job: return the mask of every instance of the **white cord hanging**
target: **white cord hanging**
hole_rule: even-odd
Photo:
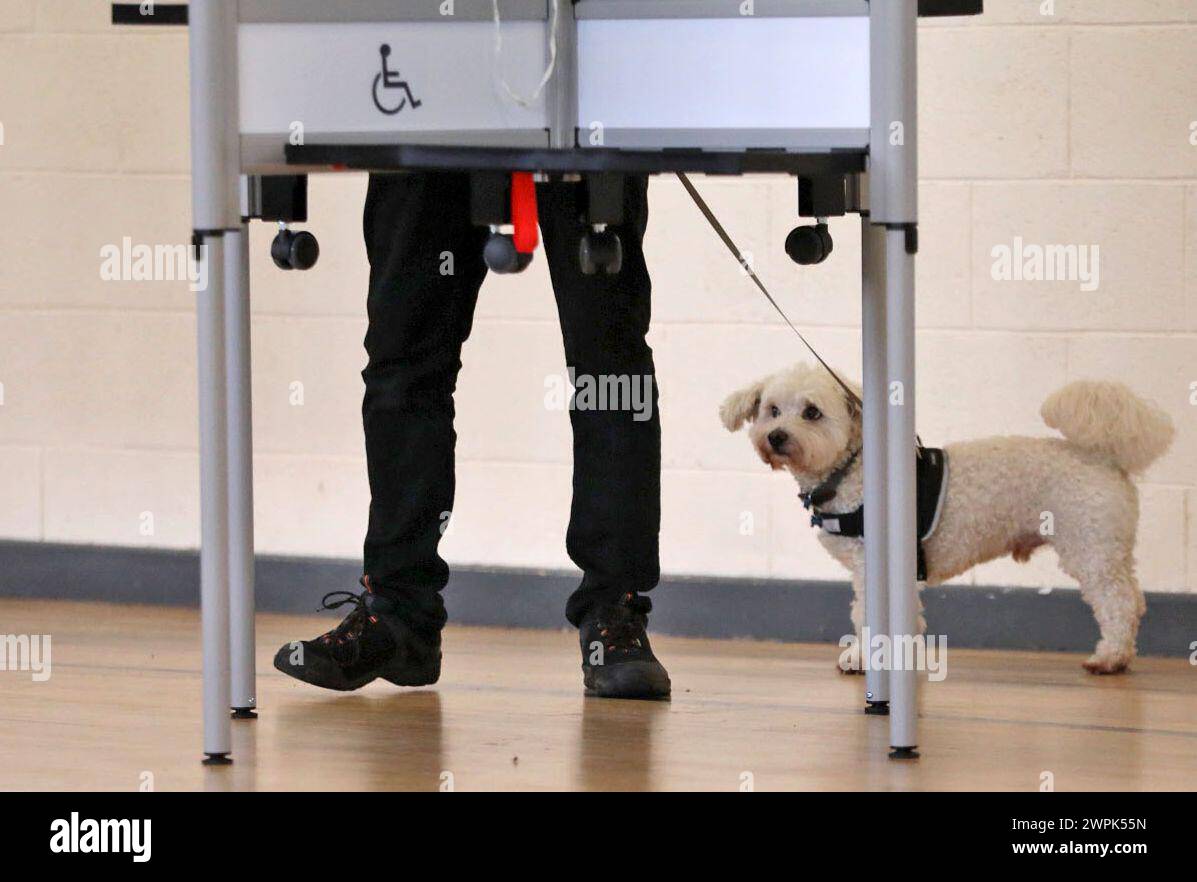
[[[494,54],[495,76],[497,84],[509,98],[521,107],[528,108],[538,101],[547,84],[554,74],[557,62],[558,46],[557,38],[560,0],[550,0],[551,13],[550,17],[549,62],[539,83],[532,95],[527,97],[517,94],[509,85],[502,71],[502,28],[499,4],[499,0],[492,0],[493,16],[495,27]]]

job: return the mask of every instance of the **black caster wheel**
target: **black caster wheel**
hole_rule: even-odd
[[[622,269],[623,252],[621,239],[617,234],[609,230],[598,232],[590,232],[583,235],[579,247],[579,258],[581,271],[586,275],[596,275],[600,269],[609,275],[618,274]]]
[[[785,245],[786,252],[793,261],[800,265],[818,265],[829,257],[833,249],[833,243],[827,224],[818,224],[813,226],[804,226],[793,229],[787,238]]]
[[[507,234],[495,233],[488,239],[484,248],[484,261],[489,269],[500,274],[520,273],[532,263],[533,254],[518,253],[512,236]]]
[[[294,231],[283,229],[276,236],[271,245],[271,256],[276,266],[284,270],[309,270],[317,263],[320,252],[318,241],[314,235],[306,231]]]

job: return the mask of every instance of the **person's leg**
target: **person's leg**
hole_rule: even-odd
[[[484,234],[470,224],[468,177],[451,173],[371,177],[363,225],[371,269],[363,415],[371,496],[369,525],[364,547],[364,595],[338,591],[325,597],[326,608],[353,607],[342,623],[317,639],[286,644],[275,654],[275,668],[297,679],[333,690],[353,690],[380,677],[398,685],[425,685],[437,681],[440,669],[440,630],[446,619],[441,594],[449,569],[436,550],[454,500],[454,395],[462,345],[470,331],[477,294],[486,272],[481,257]]]
[[[584,230],[577,204],[579,187],[561,182],[538,187],[539,213],[563,336],[567,366],[575,371],[576,378],[593,377],[597,388],[620,389],[621,409],[572,409],[570,415],[573,431],[573,499],[566,547],[571,558],[584,572],[582,583],[567,602],[567,619],[577,627],[593,607],[613,600],[625,593],[649,592],[659,580],[660,474],[660,426],[653,354],[645,339],[651,317],[651,284],[642,248],[647,222],[647,179],[629,176],[625,186],[626,222],[615,229],[623,243],[623,261],[620,273],[584,275],[579,267],[578,246]]]
[[[651,590],[659,580],[660,478],[660,429],[654,363],[646,338],[649,326],[651,286],[642,248],[647,222],[647,179],[628,178],[625,185],[625,222],[616,228],[624,247],[621,272],[588,276],[581,272],[577,249],[582,235],[577,187],[566,183],[539,187],[540,216],[563,336],[566,358],[576,389],[571,415],[574,438],[573,500],[566,549],[583,573],[582,583],[567,602],[566,618],[579,629],[584,683],[590,695],[625,698],[661,698],[670,695],[670,677],[653,653],[647,634],[647,615],[653,604],[642,594]]]
[[[363,415],[371,499],[368,530],[364,545],[364,571],[374,592],[393,598],[414,628],[439,630],[446,618],[440,593],[448,579],[448,567],[436,550],[455,501],[454,397],[462,346],[470,332],[478,292],[486,273],[482,255],[486,232],[470,223],[468,176],[460,174],[372,175],[365,209],[364,230],[371,271],[368,304],[369,326],[365,341],[369,362],[363,373],[366,387]]]

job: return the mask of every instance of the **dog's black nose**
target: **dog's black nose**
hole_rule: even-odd
[[[788,440],[789,436],[784,430],[776,429],[767,436],[768,441],[773,450],[779,452]]]

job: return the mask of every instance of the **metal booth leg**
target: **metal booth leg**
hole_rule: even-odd
[[[249,273],[249,230],[243,225],[239,232],[225,234],[225,305],[228,435],[228,525],[231,665],[231,707],[233,719],[251,719],[256,718],[254,560],[252,429]]]
[[[224,301],[224,240],[219,234],[202,237],[199,260],[203,263],[199,278],[207,280],[206,290],[197,291],[197,323],[200,437],[201,544],[200,558],[203,698],[203,747],[206,764],[229,763],[231,737],[228,713],[230,694],[228,496],[226,379]]]
[[[872,524],[866,511],[866,533],[884,536],[887,569],[890,654],[889,693],[891,758],[902,759],[917,757],[917,673],[913,642],[917,628],[917,570],[915,380],[914,255],[917,250],[918,192],[917,134],[917,0],[890,0],[870,4],[870,67],[872,103],[868,186],[869,220],[876,228],[866,233],[872,267],[876,249],[884,252],[875,269],[883,269],[884,306],[866,310],[865,319],[875,328],[883,319],[885,328],[885,387],[871,392],[884,395],[886,495],[883,505],[874,497]],[[874,622],[881,611],[873,610]]]
[[[863,445],[865,524],[885,524],[887,509],[887,392],[888,380],[886,342],[886,245],[885,228],[873,225],[866,216],[862,220],[862,253]],[[889,714],[889,671],[869,663],[870,640],[889,633],[889,607],[886,533],[881,529],[865,529],[865,638],[861,649],[866,671],[866,714]]]
[[[907,250],[907,229],[885,229],[886,291],[886,353],[889,378],[886,437],[888,490],[885,536],[888,542],[889,628],[891,640],[890,701],[890,756],[897,759],[917,757],[917,672],[912,640],[917,636],[917,531],[916,488],[914,256]]]
[[[199,392],[201,512],[201,600],[203,696],[203,747],[206,764],[228,764],[231,749],[230,708],[229,481],[228,388],[225,310],[226,276],[226,234],[235,251],[241,226],[237,186],[239,171],[236,54],[237,4],[214,0],[192,0],[189,7],[189,44],[193,228],[200,274],[197,295],[198,380]],[[231,272],[236,288],[239,274]]]

